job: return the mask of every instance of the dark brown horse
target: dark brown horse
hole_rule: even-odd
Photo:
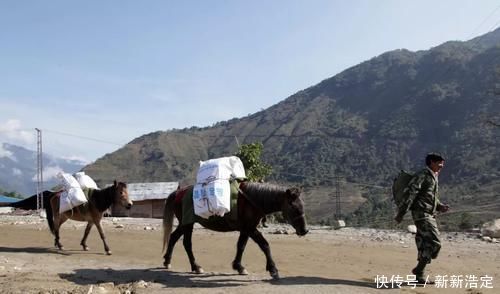
[[[117,182],[115,180],[113,185],[101,190],[95,189],[88,189],[89,198],[87,203],[83,204],[63,213],[59,213],[60,197],[52,197],[50,200],[50,208],[53,214],[53,226],[49,221],[50,228],[55,237],[55,246],[62,250],[63,247],[59,240],[59,228],[66,220],[71,219],[77,221],[88,222],[82,239],[80,244],[86,252],[89,248],[86,244],[86,240],[93,225],[95,224],[103,242],[105,251],[107,255],[111,255],[112,253],[107,243],[101,224],[101,219],[103,218],[104,212],[114,204],[118,204],[123,206],[129,210],[132,206],[132,202],[129,198],[126,184],[122,182]]]
[[[45,208],[49,227],[55,238],[55,246],[62,250],[63,247],[59,240],[59,228],[66,220],[70,219],[78,221],[86,221],[87,224],[84,235],[80,243],[84,250],[90,249],[86,244],[86,240],[93,225],[95,224],[103,241],[106,254],[111,255],[111,252],[106,242],[105,236],[100,222],[103,217],[104,213],[112,204],[121,205],[129,209],[132,205],[132,201],[129,200],[127,187],[126,183],[114,181],[113,185],[101,190],[89,189],[89,197],[88,202],[63,213],[59,213],[60,195],[62,191],[44,191],[42,195],[43,207]],[[0,206],[7,206],[24,209],[37,209],[37,195],[34,195],[19,202],[0,204]]]
[[[221,232],[236,231],[240,232],[237,244],[237,252],[232,264],[233,269],[243,276],[249,273],[241,263],[243,253],[249,238],[255,241],[266,256],[266,269],[274,279],[279,279],[279,273],[272,258],[269,244],[257,227],[261,219],[268,214],[281,211],[286,219],[294,228],[298,236],[304,236],[307,232],[304,211],[304,204],[300,196],[300,190],[296,188],[286,188],[279,186],[261,183],[243,182],[239,187],[237,202],[237,213],[236,217],[227,214],[223,217],[211,216],[208,221],[196,216],[194,221],[209,229]],[[164,213],[163,223],[164,233],[163,249],[165,253],[164,258],[164,264],[167,269],[171,268],[171,260],[174,247],[179,238],[183,235],[183,244],[191,265],[193,273],[203,273],[202,267],[196,263],[192,250],[192,242],[193,222],[189,223],[183,222],[183,203],[182,198],[186,195],[191,196],[186,191],[194,186],[190,186],[183,189],[179,189],[167,197]],[[174,214],[180,223],[172,233]]]

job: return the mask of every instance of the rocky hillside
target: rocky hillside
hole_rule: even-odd
[[[465,213],[471,216],[474,222],[500,215],[500,202],[498,192],[500,188],[500,129],[487,121],[500,122],[500,29],[466,42],[448,42],[426,51],[411,52],[405,49],[388,52],[352,67],[307,89],[298,92],[272,107],[246,117],[216,123],[210,127],[201,128],[195,127],[148,134],[137,138],[121,149],[105,156],[85,168],[86,172],[96,179],[108,182],[115,178],[131,181],[179,181],[187,184],[193,181],[199,160],[235,154],[238,144],[260,141],[264,144],[264,160],[273,166],[275,172],[268,180],[283,183],[287,182],[304,186],[309,218],[317,222],[331,220],[335,209],[335,176],[341,176],[342,215],[369,223],[388,215],[391,204],[387,197],[391,180],[400,169],[416,170],[422,166],[425,154],[430,151],[440,152],[448,159],[440,180],[443,198],[455,207],[455,215],[449,213],[454,222]]]
[[[37,155],[35,151],[26,149],[22,147],[5,143],[0,143],[0,172],[0,190],[7,192],[16,192],[24,196],[30,196],[36,193],[36,165]],[[48,189],[54,186],[58,183],[55,178],[56,174],[61,171],[72,173],[79,171],[84,165],[82,161],[60,158],[45,153],[43,157],[44,173],[44,188]]]

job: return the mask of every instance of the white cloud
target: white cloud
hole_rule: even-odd
[[[13,168],[12,171],[13,175],[17,176],[21,176],[23,174],[21,170],[17,168]]]
[[[3,144],[0,143],[0,158],[5,157],[9,158],[14,161],[17,161],[12,152],[9,151],[3,148]]]
[[[20,144],[24,145],[29,144],[33,144],[35,141],[34,131],[28,131],[21,128],[21,122],[16,119],[10,119],[5,122],[0,124],[0,141],[7,141],[14,142],[14,144]]]
[[[62,168],[58,166],[51,166],[43,169],[43,178],[44,182],[47,181],[54,180],[52,179],[57,179],[56,177],[59,172],[64,172]],[[37,177],[36,174],[35,174],[32,179],[33,181],[37,181]]]
[[[91,163],[91,161],[82,156],[75,155],[72,155],[68,156],[62,156],[61,158],[68,161],[77,161],[85,165]]]

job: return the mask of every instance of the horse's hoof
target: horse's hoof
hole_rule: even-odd
[[[165,268],[167,269],[171,269],[172,267],[170,263],[164,263]]]
[[[238,271],[239,275],[248,275],[249,274],[247,270],[243,268],[244,269],[242,269]]]
[[[194,274],[203,274],[204,272],[204,270],[200,267],[194,270],[193,271]]]
[[[280,279],[279,273],[277,271],[275,272],[271,272],[270,274],[273,280],[275,280],[275,281]]]
[[[106,251],[107,256],[108,255],[112,255],[112,252],[110,251]]]
[[[85,246],[83,246],[83,250],[86,251],[90,250],[89,249],[89,247]]]

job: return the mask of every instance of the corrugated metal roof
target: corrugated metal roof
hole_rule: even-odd
[[[22,199],[15,198],[11,197],[3,196],[5,195],[0,195],[0,202],[16,202],[22,200]]]
[[[155,199],[165,199],[171,193],[176,190],[178,186],[178,182],[155,182],[153,183],[131,183],[127,184],[128,191],[129,197],[132,201],[139,201]]]

